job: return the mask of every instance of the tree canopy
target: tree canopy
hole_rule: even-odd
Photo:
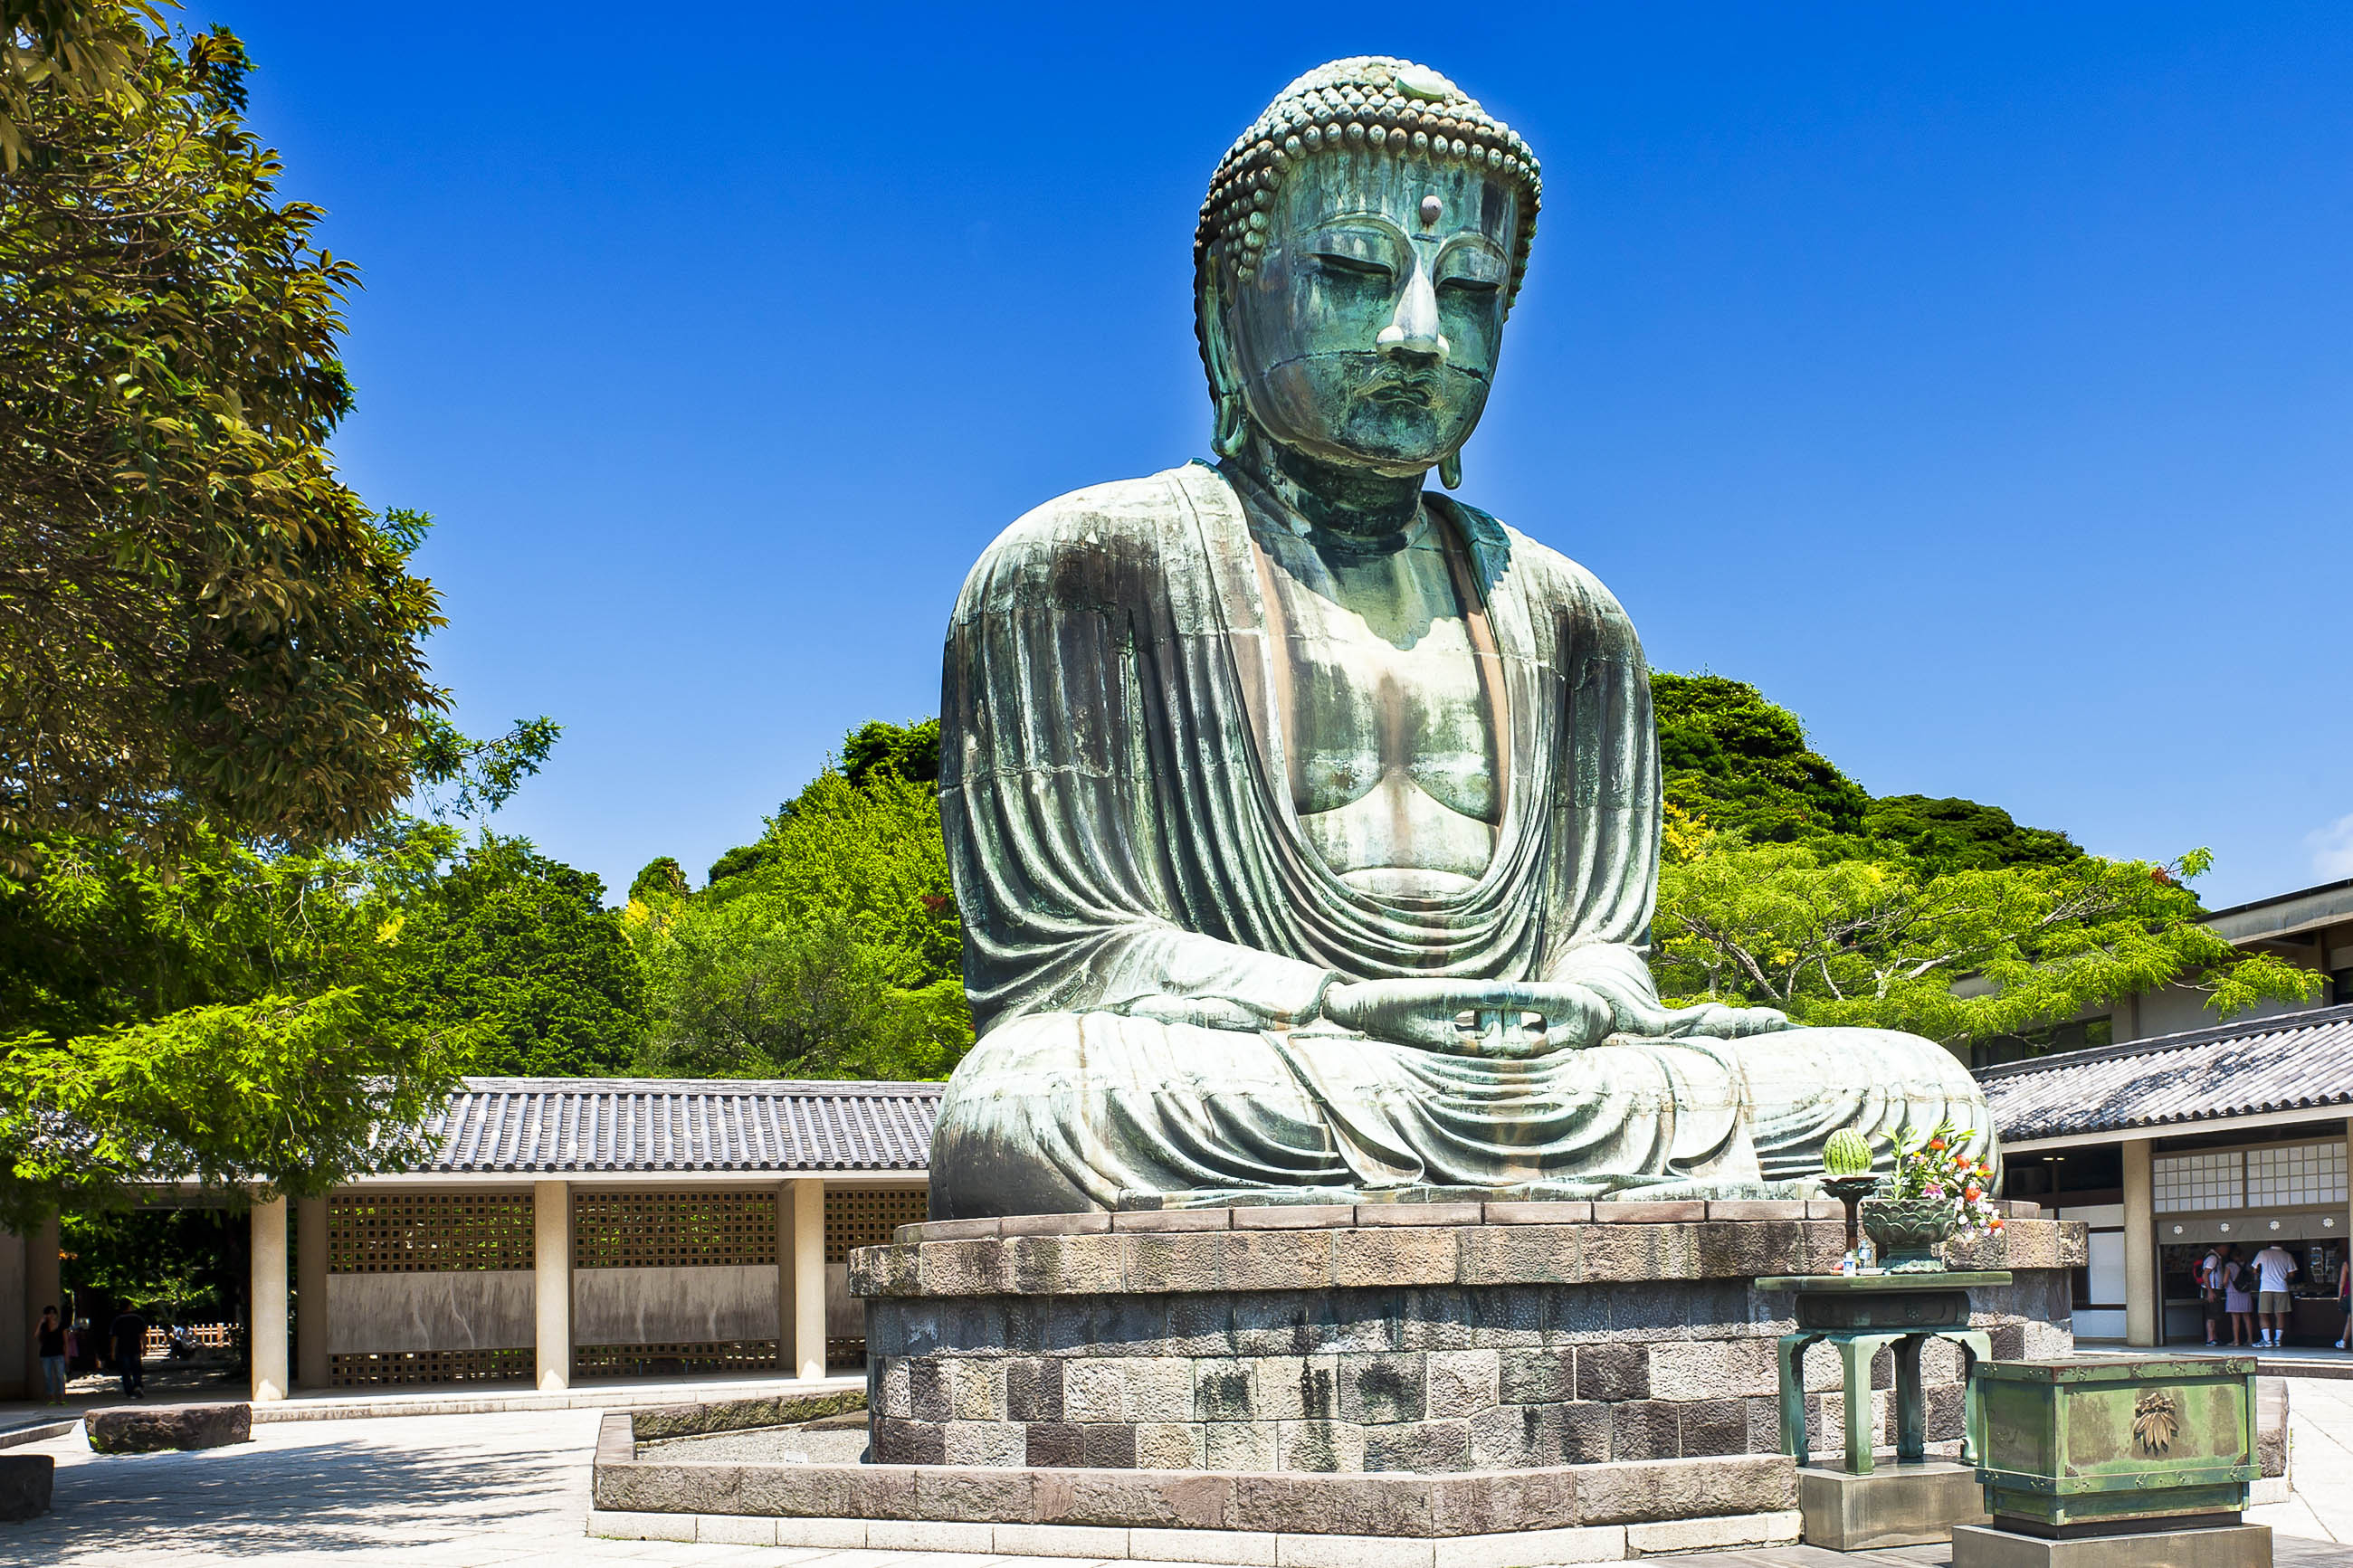
[[[68,835],[165,845],[195,831],[312,845],[342,842],[383,822],[412,787],[417,746],[446,696],[429,681],[419,641],[440,622],[435,589],[408,569],[422,520],[371,510],[336,476],[325,441],[353,403],[337,342],[354,268],[315,245],[319,209],[279,195],[280,160],[242,124],[248,57],[233,34],[150,35],[147,6],[52,1],[8,5],[5,170],[0,170],[0,851],[25,866],[23,842]]]

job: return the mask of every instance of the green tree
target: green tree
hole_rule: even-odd
[[[935,789],[902,773],[887,744],[871,749],[861,783],[830,767],[780,809],[753,853],[738,851],[744,867],[688,900],[632,902],[628,914],[647,971],[652,1031],[641,1062],[646,1072],[712,1076],[944,1078],[972,1040],[960,975],[960,931],[949,888]]]
[[[1991,869],[2008,866],[2061,866],[2084,854],[2064,833],[2018,825],[2006,810],[1964,799],[1908,795],[1873,799],[1865,810],[1863,825],[1866,837],[1901,850],[1913,863],[1932,873],[1966,869]]]
[[[691,892],[682,868],[675,858],[662,855],[646,864],[635,877],[628,890],[628,900],[641,902],[655,898],[683,898]]]
[[[485,834],[420,898],[409,904],[392,944],[394,1015],[419,1031],[462,1031],[476,1042],[470,1070],[494,1076],[596,1077],[628,1073],[645,1035],[644,979],[617,912],[606,910],[602,879],[542,856],[526,840]]]
[[[151,37],[147,6],[45,0],[8,5],[5,68],[5,169],[0,172],[0,857],[25,871],[37,858],[27,841],[78,837],[169,848],[197,831],[313,845],[343,841],[385,822],[411,788],[426,721],[447,700],[428,680],[420,641],[439,622],[435,589],[408,570],[422,520],[372,512],[336,477],[325,441],[352,405],[337,340],[353,268],[314,244],[318,208],[278,195],[279,161],[242,124],[247,55],[230,33]]]
[[[1852,835],[1862,829],[1869,795],[1809,744],[1801,723],[1792,712],[1767,700],[1755,686],[1720,677],[1653,672],[1651,683],[1666,798],[1682,813],[1703,819],[1716,831],[1738,832],[1753,842],[1796,842],[1828,835]]]

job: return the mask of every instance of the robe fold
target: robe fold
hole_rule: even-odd
[[[1016,522],[986,552],[965,583],[946,639],[940,793],[953,879],[965,924],[965,975],[979,1040],[952,1078],[933,1145],[932,1203],[938,1218],[1263,1196],[1307,1199],[1423,1186],[1599,1195],[1620,1190],[1745,1193],[1813,1173],[1828,1132],[1847,1125],[1878,1134],[1949,1116],[1993,1147],[1981,1092],[1952,1056],[1928,1042],[1877,1030],[1799,1029],[1735,1040],[1641,1037],[1631,1026],[1657,1001],[1643,957],[1655,887],[1662,795],[1647,669],[1631,625],[1611,595],[1575,563],[1468,507],[1433,497],[1430,509],[1456,533],[1475,601],[1502,767],[1503,817],[1487,872],[1461,894],[1411,900],[1357,891],[1325,867],[1303,836],[1289,798],[1280,694],[1252,519],[1225,475],[1199,464],[1064,496]],[[1577,981],[1612,1002],[1621,1028],[1600,1045],[1511,1060],[1438,1054],[1366,1038],[1317,1018],[1321,993],[1335,980],[1445,978]]]

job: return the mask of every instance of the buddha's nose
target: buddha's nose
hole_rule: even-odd
[[[1425,361],[1434,364],[1444,364],[1451,350],[1447,340],[1439,331],[1438,307],[1434,289],[1426,268],[1416,265],[1389,324],[1377,334],[1377,345],[1383,353],[1393,358]]]

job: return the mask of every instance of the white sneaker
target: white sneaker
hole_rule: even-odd
[[[2340,1338],[2334,1342],[2335,1348],[2341,1350],[2347,1349],[2347,1342],[2344,1338]]]

